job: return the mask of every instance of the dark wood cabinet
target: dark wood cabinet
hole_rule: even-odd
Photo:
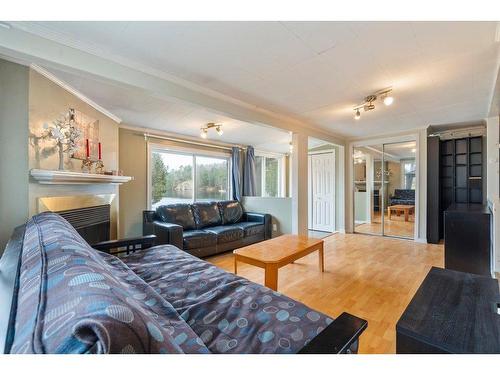
[[[375,189],[374,191],[373,189],[373,211],[376,212],[380,212],[381,208],[380,205],[381,201],[380,200],[380,190]]]
[[[480,204],[463,204],[457,203],[448,207],[444,214],[445,262],[445,268],[465,272],[487,276],[491,276],[491,243],[490,239],[491,235],[490,212],[488,206]]]
[[[500,353],[500,315],[496,312],[500,301],[499,285],[497,280],[488,277],[433,267],[428,274],[396,325],[396,350],[398,354],[433,353]]]
[[[427,194],[427,240],[431,243],[438,243],[444,236],[444,211],[451,205],[455,203],[476,204],[485,204],[485,199],[486,175],[485,171],[483,137],[479,136],[442,140],[437,136],[429,136],[427,140],[427,179],[428,183]]]

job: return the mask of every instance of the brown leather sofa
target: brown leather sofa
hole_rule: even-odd
[[[156,244],[171,244],[197,257],[204,257],[231,250],[271,238],[272,230],[271,215],[245,212],[240,202],[236,201],[223,201],[219,202],[199,202],[192,204],[176,204],[161,206],[154,211],[143,211],[143,235],[155,234],[157,238]]]

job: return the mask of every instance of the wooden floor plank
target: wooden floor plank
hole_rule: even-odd
[[[318,271],[317,254],[313,253],[279,270],[279,291],[317,310],[334,317],[345,311],[365,319],[369,322],[368,328],[362,336],[360,344],[360,353],[395,353],[395,324],[408,304],[429,270],[433,266],[444,267],[444,252],[443,245],[422,244],[411,241],[378,237],[358,234],[337,234],[324,238],[325,273]],[[238,267],[238,274],[260,284],[264,283],[264,273],[262,269],[241,263]],[[206,259],[231,273],[233,270],[233,253],[227,253]]]

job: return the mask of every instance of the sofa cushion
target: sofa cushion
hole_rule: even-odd
[[[217,202],[199,202],[192,205],[193,207],[193,212],[197,228],[199,229],[212,226],[221,225],[222,223],[220,212]]]
[[[333,321],[331,318],[279,293],[210,264],[172,246],[162,245],[150,249],[146,252],[138,252],[123,258],[125,263],[164,297],[188,323],[212,353],[296,353]]]
[[[183,232],[183,249],[191,249],[207,247],[216,245],[217,241],[216,234],[208,232],[204,230],[191,230]]]
[[[233,224],[233,225],[218,226],[214,227],[205,228],[206,231],[215,234],[217,239],[217,243],[225,243],[229,242],[236,241],[244,237],[244,230],[238,227]]]
[[[196,224],[194,218],[192,206],[189,204],[173,204],[171,205],[167,205],[159,206],[156,210],[157,215],[161,218],[164,222],[177,224],[182,226],[184,230],[196,229]]]
[[[27,223],[21,259],[14,337],[10,353],[208,353],[207,348],[171,305],[117,257],[99,252],[88,245],[67,221],[57,214],[44,213],[35,216]]]
[[[265,228],[264,224],[256,222],[241,222],[232,225],[239,227],[244,231],[244,236],[246,237],[256,235],[263,234],[265,230]]]
[[[411,189],[395,189],[394,194],[394,198],[403,199],[415,200],[415,190]]]
[[[221,214],[222,220],[223,225],[236,223],[240,221],[243,214],[243,208],[240,202],[236,201],[222,201],[218,203]]]

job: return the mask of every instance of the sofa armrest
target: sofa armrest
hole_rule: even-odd
[[[155,211],[145,210],[143,213],[143,235],[155,234],[157,238],[156,243],[157,245],[166,244],[170,244],[175,246],[183,250],[183,230],[182,226],[172,223],[167,223],[159,219]]]
[[[153,226],[154,233],[159,239],[157,244],[170,244],[175,246],[179,248],[179,249],[183,249],[183,227],[176,224],[159,221],[154,221]]]
[[[138,237],[123,239],[116,240],[104,241],[91,245],[94,249],[103,251],[111,254],[111,249],[117,249],[119,250],[112,253],[113,254],[121,253],[126,252],[128,255],[131,251],[142,250],[147,249],[155,245],[156,235],[147,235]],[[126,248],[121,250],[120,248]]]
[[[368,324],[366,320],[357,317],[345,312],[343,313],[299,351],[300,354],[342,354],[357,353],[359,336],[366,329]]]
[[[271,238],[272,236],[272,215],[268,214],[255,213],[251,212],[245,212],[243,216],[243,220],[245,221],[252,222],[258,222],[264,224],[265,228],[265,238],[266,240]]]

